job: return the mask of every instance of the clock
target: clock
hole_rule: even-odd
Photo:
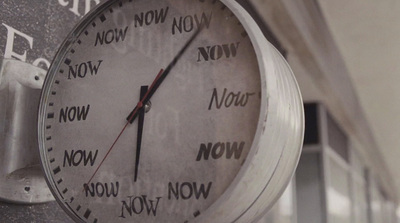
[[[40,156],[48,184],[61,207],[77,222],[254,222],[274,203],[290,180],[298,161],[302,145],[304,122],[301,96],[293,74],[282,56],[267,41],[254,21],[237,2],[224,0],[111,0],[102,4],[85,17],[72,31],[61,46],[48,72],[41,95],[38,124]]]

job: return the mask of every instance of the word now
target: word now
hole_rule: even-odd
[[[155,24],[164,23],[168,13],[169,7],[164,8],[160,10],[151,10],[144,13],[144,12],[139,13],[141,14],[135,14],[134,18],[135,26],[136,27],[140,26],[141,27],[144,25],[148,26],[154,23]]]
[[[178,31],[179,33],[186,32],[191,32],[191,31],[199,29],[201,27],[209,27],[212,17],[212,12],[210,12],[208,16],[203,12],[200,18],[197,14],[192,15],[188,15],[184,17],[174,18],[172,28],[172,34],[175,35]]]
[[[225,44],[212,46],[200,47],[198,49],[198,58],[197,62],[215,60],[213,61],[218,60],[224,57],[226,58],[235,57],[236,57],[238,50],[240,42],[235,43]]]
[[[85,62],[80,64],[76,64],[75,67],[71,66],[69,66],[68,79],[71,79],[71,77],[75,79],[78,77],[81,78],[85,78],[89,70],[90,76],[97,75],[100,66],[103,61],[102,60],[98,60],[97,65],[93,64],[92,65],[92,61]]]
[[[111,196],[115,197],[118,195],[119,189],[119,181],[115,182],[115,186],[114,188],[114,183],[101,183],[99,182],[95,184],[96,183],[91,183],[90,186],[88,184],[84,184],[84,188],[86,197],[90,196],[93,197],[97,196],[98,197],[103,197],[104,195],[107,197],[111,197]]]
[[[159,202],[162,197],[158,197],[157,196],[155,200],[152,200],[148,199],[146,195],[141,195],[143,196],[128,196],[129,201],[122,201],[121,213],[122,214],[118,217],[125,218],[124,210],[126,210],[130,217],[134,214],[139,215],[143,213],[148,215],[149,216],[151,215],[156,216],[157,209]]]
[[[222,107],[228,108],[232,106],[239,107],[237,106],[245,107],[247,104],[251,96],[255,95],[255,93],[251,93],[245,92],[247,93],[243,93],[240,91],[236,92],[231,92],[227,93],[227,89],[225,87],[221,96],[218,93],[218,89],[214,88],[208,110],[212,110],[211,109],[215,100],[215,106],[218,110]]]
[[[88,155],[86,150],[76,150],[78,151],[72,150],[69,152],[66,150],[64,154],[64,156],[63,167],[67,166],[66,165],[70,167],[73,166],[79,166],[83,161],[83,165],[86,166],[89,164],[91,165],[89,166],[93,166],[97,157],[98,151],[97,149],[94,153],[94,155],[92,151],[90,151],[89,150]]]
[[[105,42],[105,44],[109,44],[115,42],[119,42],[119,41],[123,42],[125,39],[128,28],[128,26],[124,28],[126,29],[116,29],[118,28],[107,30],[109,31],[103,31],[102,33],[98,32],[96,36],[96,38],[94,46],[97,46],[98,44],[103,45]]]
[[[222,158],[225,153],[225,159],[231,159],[233,155],[234,159],[240,159],[245,143],[246,142],[241,142],[238,147],[238,142],[232,142],[234,143],[228,142],[224,143],[222,142],[218,142],[214,144],[212,143],[208,143],[207,145],[202,143],[200,146],[199,152],[197,156],[196,161],[200,161],[201,159],[208,160],[211,153],[211,158],[214,159],[218,159]]]
[[[211,189],[212,183],[213,182],[209,182],[207,186],[207,188],[205,184],[201,184],[199,185],[195,182],[189,183],[191,182],[186,182],[179,184],[181,183],[176,182],[175,185],[171,182],[169,182],[168,187],[168,198],[170,201],[173,197],[177,200],[181,199],[186,200],[193,198],[197,200],[201,199],[201,195],[204,199],[208,199],[207,198]]]
[[[89,103],[87,106],[75,106],[63,108],[60,110],[59,121],[61,124],[62,122],[66,123],[67,121],[72,122],[76,120],[78,121],[85,120],[86,120],[87,117],[89,113],[90,107]]]

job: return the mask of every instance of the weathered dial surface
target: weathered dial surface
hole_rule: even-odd
[[[247,32],[229,8],[217,0],[121,0],[108,2],[99,7],[76,28],[61,48],[52,65],[43,89],[39,115],[39,140],[42,161],[51,189],[61,205],[76,221],[93,222],[188,222],[204,214],[211,205],[215,203],[233,182],[252,147],[259,121],[262,87],[256,54]],[[158,79],[158,74],[162,74],[191,38],[195,38],[187,46],[163,80]],[[148,103],[136,111],[137,117],[130,123],[131,114],[145,97],[151,97]],[[161,83],[155,91],[152,83]],[[151,96],[145,95],[153,91]]]

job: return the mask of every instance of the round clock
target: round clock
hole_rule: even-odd
[[[235,1],[221,0],[111,0],[101,5],[84,18],[69,35],[55,57],[45,81],[41,97],[38,124],[40,155],[49,186],[61,206],[76,222],[254,222],[278,198],[292,176],[300,154],[303,135],[303,114],[301,97],[294,77],[285,61],[265,39],[251,17]]]

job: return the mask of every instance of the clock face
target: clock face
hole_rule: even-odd
[[[215,0],[123,0],[108,2],[100,7],[75,29],[63,46],[49,72],[42,96],[39,125],[41,156],[51,189],[62,206],[75,220],[90,222],[183,222],[194,220],[206,212],[231,186],[247,158],[259,125],[262,85],[259,65],[254,48],[247,32],[234,13],[222,2]]]

